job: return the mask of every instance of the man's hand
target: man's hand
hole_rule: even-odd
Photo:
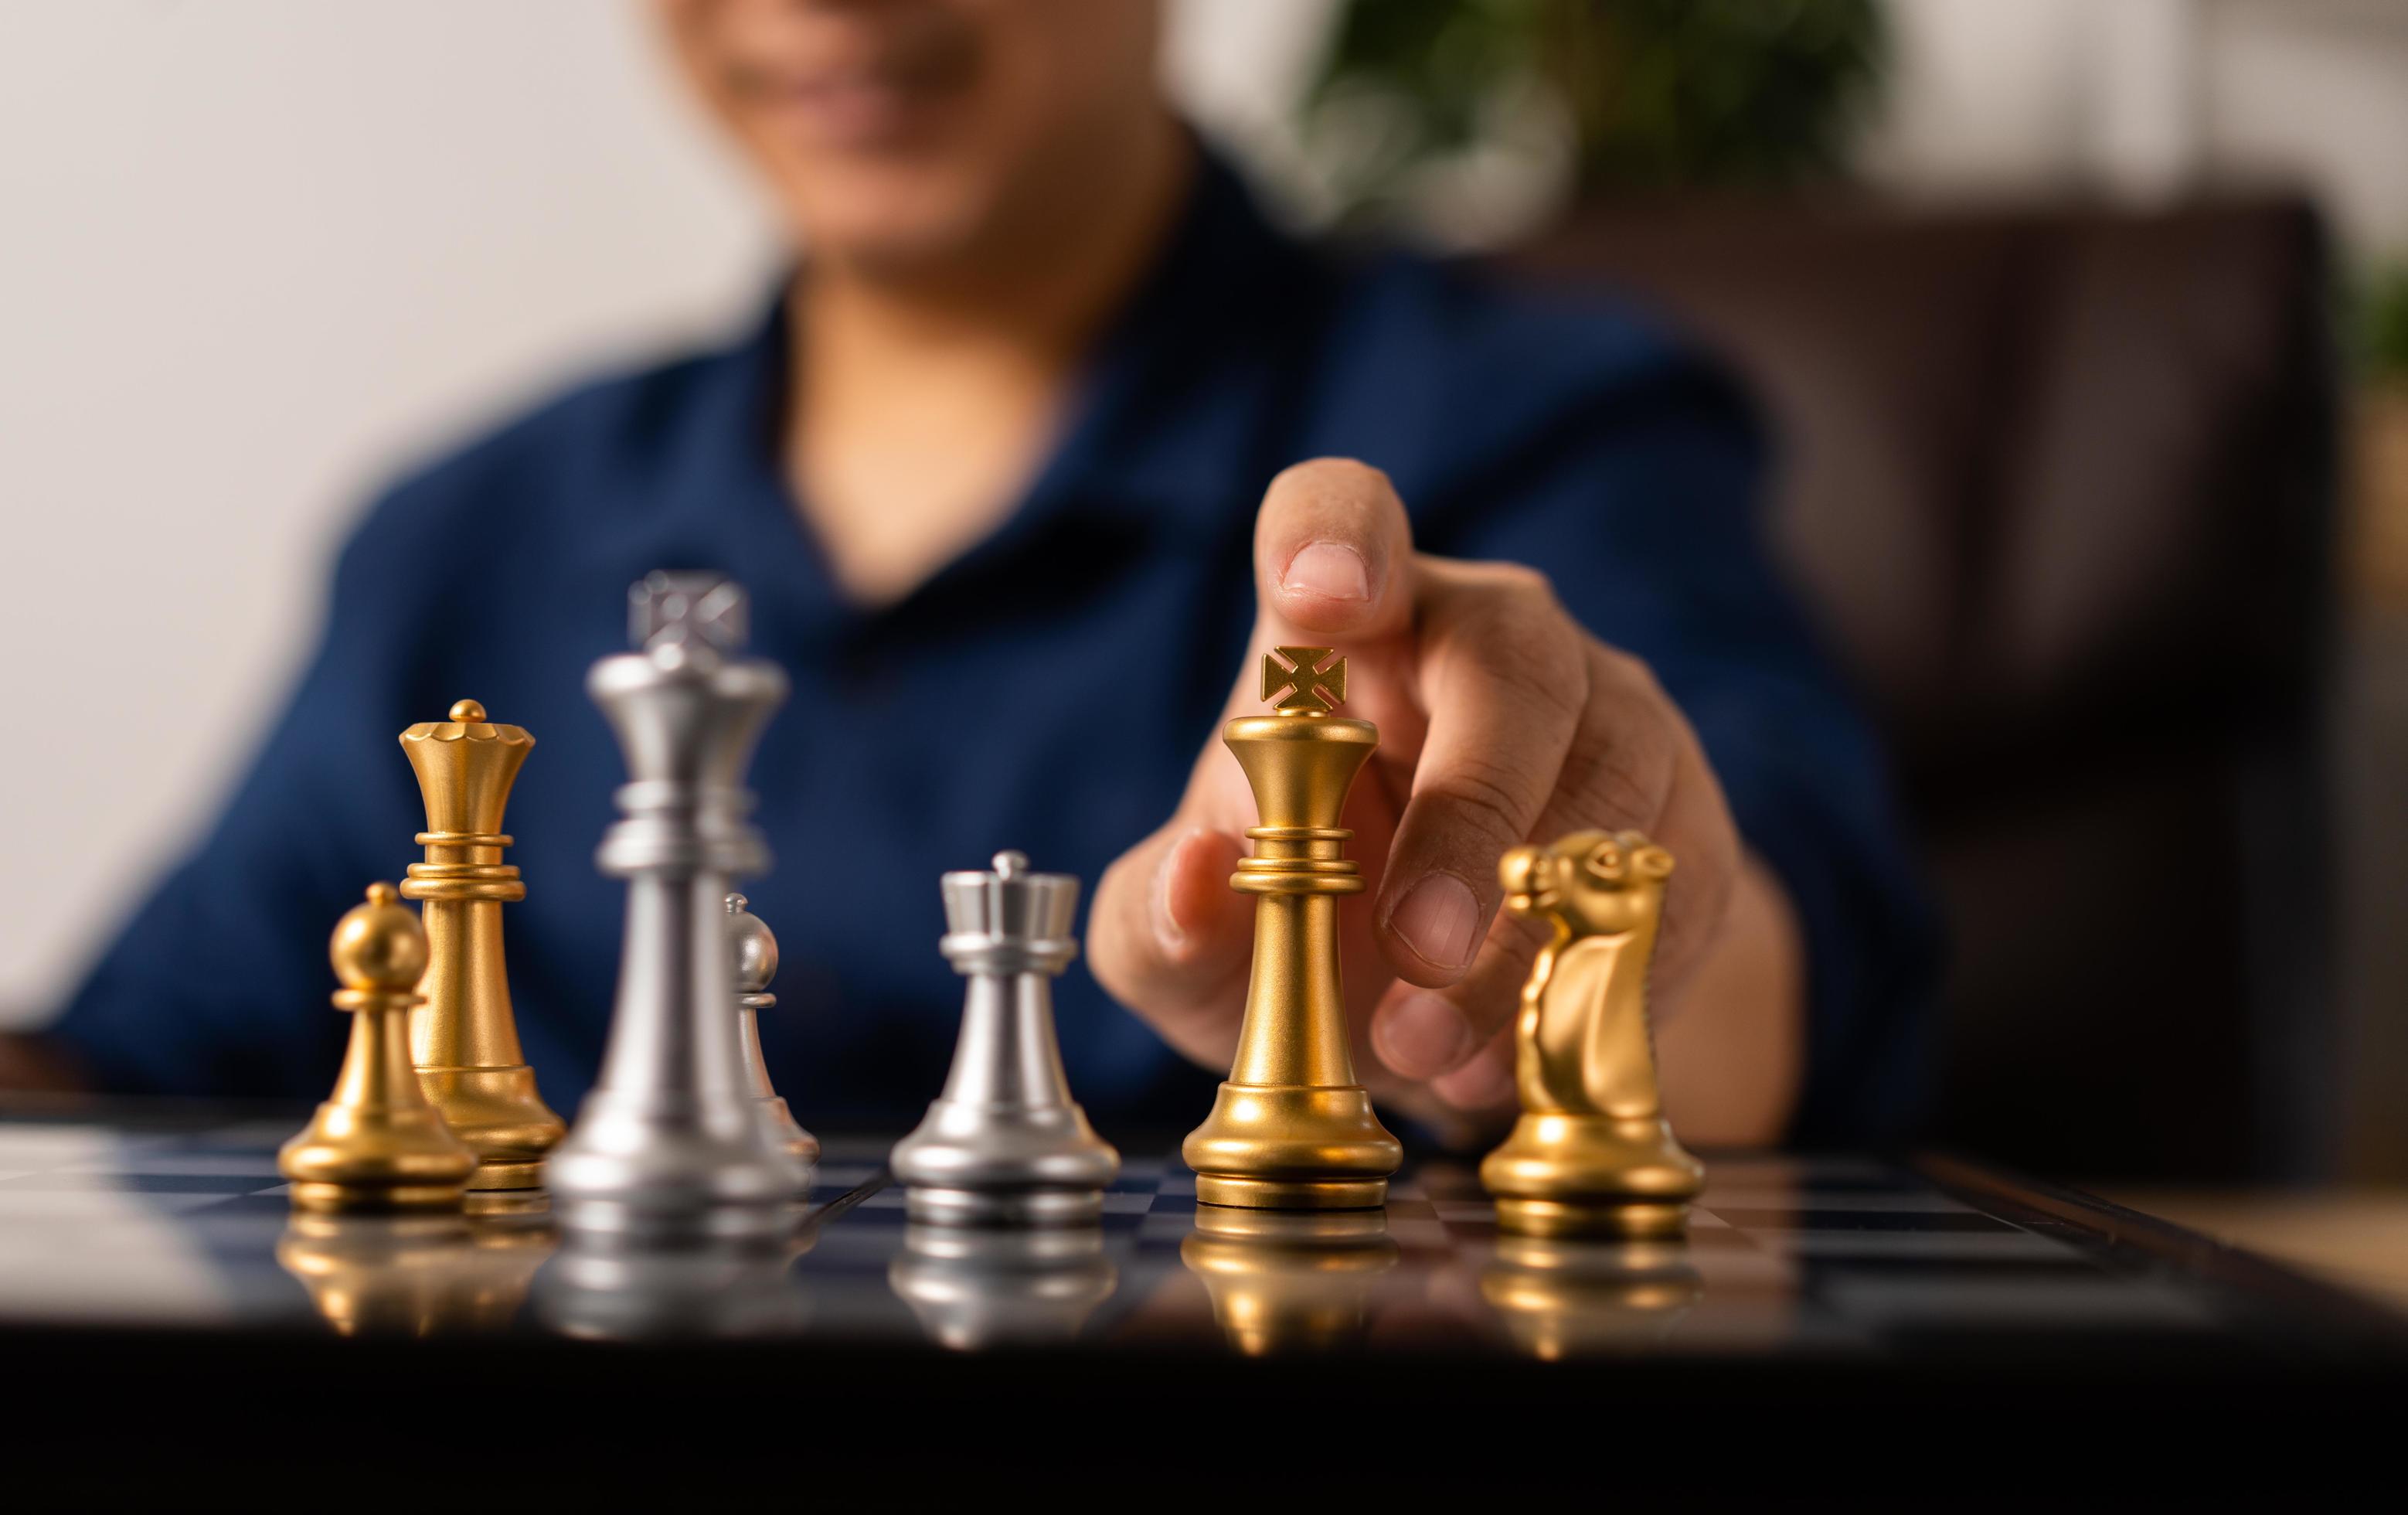
[[[1568,615],[1539,571],[1417,555],[1402,505],[1383,473],[1348,460],[1318,460],[1290,468],[1271,483],[1258,515],[1254,550],[1259,616],[1226,714],[1258,713],[1254,674],[1265,650],[1283,644],[1332,645],[1351,659],[1345,712],[1377,723],[1381,744],[1348,798],[1349,851],[1367,877],[1368,902],[1340,909],[1342,970],[1358,1073],[1376,1093],[1422,1113],[1498,1111],[1512,1099],[1512,1017],[1541,934],[1500,915],[1497,860],[1510,846],[1582,829],[1641,830],[1676,857],[1651,982],[1659,1020],[1695,1002],[1729,1007],[1687,1037],[1700,1064],[1738,1039],[1739,1092],[1699,1093],[1684,1103],[1721,1109],[1700,1139],[1764,1140],[1778,1133],[1795,1081],[1799,960],[1785,902],[1768,873],[1745,861],[1727,807],[1691,730],[1642,663],[1593,639]],[[1227,887],[1256,810],[1241,773],[1216,734],[1200,755],[1176,815],[1107,870],[1096,892],[1087,943],[1091,966],[1104,987],[1197,1063],[1226,1069],[1236,1046],[1250,960],[1252,902]],[[1711,1084],[1667,1068],[1667,1099],[1681,1115],[1684,1087]],[[1750,938],[1723,949],[1727,925],[1742,923]]]

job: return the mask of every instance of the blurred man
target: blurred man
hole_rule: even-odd
[[[340,558],[323,645],[213,834],[144,906],[43,1042],[16,1048],[19,1068],[133,1091],[321,1094],[343,1028],[324,1008],[324,933],[367,879],[398,873],[423,822],[394,734],[469,695],[539,738],[509,814],[530,892],[508,920],[521,1032],[548,1096],[570,1105],[597,1067],[616,965],[619,890],[591,869],[619,758],[580,689],[586,664],[620,644],[624,586],[654,567],[724,569],[755,592],[755,646],[795,676],[752,773],[780,867],[750,893],[783,945],[782,1001],[801,1013],[764,1030],[778,1085],[812,1124],[899,1125],[935,1091],[958,1011],[959,985],[936,954],[936,875],[1009,846],[1096,882],[1086,939],[1094,979],[1063,986],[1063,1039],[1075,1088],[1099,1121],[1178,1130],[1202,1112],[1234,1046],[1249,955],[1248,903],[1226,887],[1253,805],[1216,733],[1269,644],[1334,644],[1353,656],[1351,713],[1378,722],[1383,743],[1349,807],[1370,892],[1345,911],[1344,974],[1369,1083],[1406,1113],[1473,1127],[1512,1101],[1510,1018],[1536,939],[1499,913],[1495,861],[1508,845],[1586,827],[1643,829],[1678,857],[1654,977],[1668,1105],[1700,1143],[1867,1134],[1900,1110],[1926,939],[1871,745],[1760,552],[1758,439],[1720,374],[1623,311],[1548,306],[1407,258],[1340,265],[1283,239],[1169,110],[1155,78],[1160,7],[1132,0],[660,0],[678,65],[776,196],[801,254],[758,332],[731,349],[580,388],[397,486],[373,510]]]

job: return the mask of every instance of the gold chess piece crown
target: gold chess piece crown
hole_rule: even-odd
[[[412,1057],[428,1098],[481,1161],[470,1187],[481,1190],[519,1190],[540,1186],[544,1158],[565,1136],[565,1124],[541,1100],[515,1029],[504,956],[500,906],[526,896],[518,869],[500,860],[512,839],[499,830],[512,784],[535,740],[523,727],[490,723],[480,703],[466,699],[452,705],[447,721],[413,724],[398,738],[421,785],[430,829],[415,838],[426,850],[425,861],[409,865],[400,893],[423,903],[429,959],[423,988],[427,1000],[411,1034]]]
[[[1352,831],[1338,826],[1347,791],[1378,743],[1373,724],[1332,714],[1346,691],[1344,658],[1321,669],[1329,648],[1283,647],[1264,658],[1263,699],[1275,701],[1273,714],[1238,717],[1227,723],[1223,739],[1242,767],[1257,803],[1260,824],[1247,830],[1255,853],[1239,863],[1230,887],[1256,897],[1255,933],[1248,995],[1234,1066],[1205,1122],[1184,1140],[1182,1155],[1197,1175],[1197,1198],[1207,1204],[1261,1208],[1322,1209],[1379,1206],[1402,1156],[1399,1142],[1381,1125],[1352,1068],[1340,971],[1337,899],[1365,887],[1354,864],[1340,854]]]
[[[331,1003],[354,1016],[348,1049],[332,1098],[321,1104],[309,1125],[279,1150],[279,1171],[292,1182],[292,1204],[306,1211],[413,1210],[458,1207],[477,1160],[426,1100],[409,1060],[408,1013],[423,1002],[413,989],[426,965],[429,948],[417,917],[401,904],[391,884],[371,885],[366,902],[345,913],[332,937],[329,956],[342,987]]]
[[[1544,847],[1526,845],[1509,850],[1498,865],[1508,911],[1552,926],[1522,993],[1516,1033],[1516,1081],[1524,1111],[1507,1140],[1483,1162],[1480,1177],[1497,1200],[1499,1227],[1510,1232],[1545,1237],[1592,1234],[1645,1237],[1678,1236],[1685,1228],[1687,1204],[1703,1187],[1704,1166],[1679,1145],[1661,1112],[1646,999],[1647,972],[1656,945],[1672,856],[1637,832],[1582,831]]]

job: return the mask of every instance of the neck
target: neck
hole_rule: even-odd
[[[875,603],[897,598],[1000,523],[1043,459],[1088,350],[1154,260],[1178,214],[1193,172],[1193,152],[1182,129],[1165,114],[1141,146],[1120,143],[1096,174],[1060,174],[1058,191],[1016,198],[1013,214],[962,255],[899,266],[827,255],[808,258],[792,293],[792,386],[785,431],[789,478],[838,579],[856,599]]]

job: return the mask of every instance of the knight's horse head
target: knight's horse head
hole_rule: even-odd
[[[1637,831],[1584,831],[1570,833],[1547,845],[1522,845],[1506,852],[1499,863],[1499,879],[1507,894],[1504,907],[1514,916],[1547,920],[1571,938],[1627,933],[1654,921],[1660,913],[1664,882],[1674,869],[1671,855]]]

